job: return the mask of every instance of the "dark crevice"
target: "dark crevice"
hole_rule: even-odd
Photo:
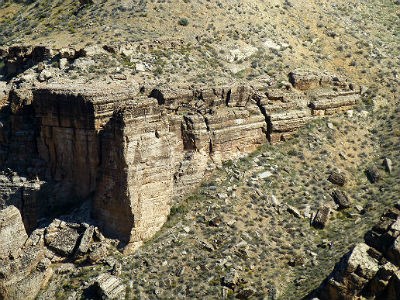
[[[258,99],[255,99],[257,105],[263,115],[264,116],[267,127],[266,130],[266,137],[269,142],[271,142],[272,127],[272,123],[271,118],[268,114],[265,108],[261,103],[261,98],[256,98]]]
[[[227,93],[225,101],[226,106],[229,106],[229,103],[231,99],[231,91],[230,89]]]
[[[206,126],[209,137],[209,154],[211,155],[213,152],[213,145],[211,133],[210,126],[209,127],[209,122],[208,118],[203,116],[204,117],[204,121]]]

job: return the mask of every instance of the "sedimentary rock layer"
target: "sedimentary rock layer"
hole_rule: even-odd
[[[286,139],[313,117],[351,107],[360,96],[359,89],[334,77],[325,80],[325,75],[313,74],[308,80],[302,72],[302,80],[306,80],[307,84],[296,83],[282,88],[260,88],[238,84],[222,87],[197,87],[189,89],[154,89],[147,93],[138,91],[135,87],[125,87],[102,84],[83,85],[73,84],[42,84],[28,90],[16,87],[11,90],[8,103],[4,108],[1,146],[5,153],[3,160],[4,165],[30,173],[50,183],[51,188],[46,201],[50,207],[61,207],[79,203],[88,197],[93,199],[93,215],[107,233],[126,243],[139,243],[153,235],[166,221],[173,199],[181,197],[193,190],[212,166],[252,151],[267,141],[274,143]],[[11,150],[21,155],[6,155]],[[28,145],[31,151],[23,151]]]

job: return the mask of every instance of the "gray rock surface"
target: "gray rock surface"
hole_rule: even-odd
[[[107,273],[103,273],[96,278],[93,286],[97,294],[100,299],[109,300],[114,300],[125,299],[126,287],[119,278],[114,276]]]
[[[7,208],[0,210],[0,259],[4,259],[9,257],[10,255],[14,256],[24,244],[28,237],[24,227],[20,212],[15,206],[8,206]]]

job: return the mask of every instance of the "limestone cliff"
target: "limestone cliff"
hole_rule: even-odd
[[[31,80],[27,75],[14,78],[7,87],[5,100],[2,108],[0,136],[1,160],[3,165],[36,181],[37,189],[42,195],[36,200],[5,201],[5,205],[13,204],[21,209],[25,222],[31,231],[39,218],[81,203],[87,199],[92,199],[94,217],[108,235],[127,243],[139,244],[153,235],[166,221],[173,201],[190,193],[201,181],[209,170],[224,161],[252,151],[267,141],[273,143],[285,140],[312,118],[346,110],[353,106],[360,97],[360,88],[336,76],[325,73],[296,70],[289,74],[289,82],[280,87],[261,81],[251,84],[234,83],[223,86],[212,87],[203,85],[184,88],[162,87],[145,88],[128,81],[122,84],[98,82],[84,84],[72,81],[55,80],[48,82],[49,75],[37,63],[46,58],[61,63],[62,58],[72,62],[87,54],[86,50],[63,49],[55,50],[42,47],[12,47],[3,51],[7,74],[12,76],[34,65],[39,73],[37,80]]]
[[[195,88],[184,90],[154,89],[147,94],[128,87],[124,89],[106,85],[42,84],[30,89],[12,88],[9,98],[10,114],[5,114],[2,146],[6,152],[4,164],[27,172],[28,166],[31,173],[52,184],[50,195],[45,201],[48,209],[79,203],[88,198],[93,198],[93,215],[107,233],[125,243],[138,243],[151,237],[166,221],[174,197],[181,197],[193,190],[213,164],[219,164],[224,161],[252,151],[267,141],[274,143],[287,138],[313,117],[346,109],[355,104],[360,90],[336,78],[323,81],[317,77],[317,83],[311,86],[301,85],[301,90],[295,88],[299,83],[279,89],[240,85],[220,88]],[[37,215],[43,215],[43,203]],[[12,151],[14,155],[6,155]],[[20,157],[14,153],[21,153]]]

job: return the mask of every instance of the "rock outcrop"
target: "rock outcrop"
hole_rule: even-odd
[[[116,300],[119,299],[125,299],[126,287],[119,278],[106,273],[102,273],[95,280],[93,287],[94,293],[99,299],[111,300],[112,299]]]
[[[350,252],[343,256],[332,272],[316,291],[309,298],[316,297],[322,300],[349,299],[358,299],[361,297],[377,299],[400,299],[400,293],[399,277],[400,271],[400,206],[398,205],[386,212],[381,218],[380,222],[373,227],[364,237],[366,243],[358,243]]]
[[[0,192],[1,196],[0,203],[0,208],[5,208],[12,205],[18,208],[22,212],[23,220],[27,232],[32,232],[36,227],[40,209],[41,206],[39,192],[42,184],[43,183],[37,180],[27,180],[27,178],[20,176],[15,172],[8,171],[0,173]]]
[[[7,258],[11,256],[14,256],[23,245],[28,237],[24,227],[20,213],[18,209],[14,206],[8,206],[8,207],[0,211],[0,241],[1,245],[0,252],[0,259]]]
[[[35,209],[25,210],[26,204],[17,205],[23,213],[24,220],[29,218],[24,213],[36,214],[24,223],[34,224],[39,217],[72,205],[78,205],[88,198],[93,200],[93,216],[107,234],[126,243],[137,245],[149,238],[165,223],[173,200],[184,196],[196,187],[213,165],[252,151],[267,141],[273,143],[285,140],[311,119],[322,115],[315,110],[331,113],[354,104],[361,94],[353,85],[334,77],[323,81],[313,73],[307,84],[300,84],[298,79],[283,88],[234,84],[222,87],[196,87],[185,89],[158,88],[145,92],[136,85],[53,83],[36,83],[34,87],[16,81],[10,90],[8,100],[3,109],[1,134],[3,138],[0,145],[4,153],[2,162],[6,166],[46,183],[37,185],[40,190],[47,189]],[[84,54],[62,49],[57,52],[57,56],[72,60]],[[14,58],[33,60],[33,50],[26,49]],[[12,62],[12,50],[8,49],[7,60]],[[43,50],[44,55],[51,52]]]
[[[251,84],[234,83],[216,87],[204,86],[178,87],[141,87],[126,74],[116,73],[109,76],[107,82],[96,80],[85,82],[64,77],[69,66],[83,70],[94,66],[96,60],[87,58],[92,50],[106,56],[111,53],[129,58],[137,51],[151,51],[136,43],[127,45],[107,46],[102,49],[51,49],[44,47],[12,47],[0,50],[0,55],[5,65],[5,77],[9,82],[0,86],[0,194],[0,240],[3,246],[0,252],[0,299],[33,299],[52,273],[52,264],[74,261],[96,263],[104,259],[110,249],[108,240],[100,233],[100,229],[107,237],[118,239],[120,245],[130,252],[155,234],[167,220],[172,204],[195,189],[207,173],[223,162],[253,151],[266,142],[275,143],[286,140],[305,124],[314,118],[348,109],[360,98],[360,89],[335,76],[315,72],[295,71],[288,77],[291,82],[282,87],[266,85],[264,81]],[[98,277],[96,289],[101,297],[124,298],[125,286],[115,278],[108,276]],[[181,47],[180,40],[166,44],[154,43],[152,50]],[[65,216],[72,209],[84,205],[85,218]],[[314,221],[322,228],[330,215],[321,211]]]
[[[45,256],[45,252],[43,246],[43,240],[38,234],[34,233],[28,238],[19,210],[13,206],[10,206],[0,211],[0,240],[2,245],[0,253],[0,299],[34,299],[42,286],[50,277],[52,273],[50,266],[50,262]]]
[[[107,257],[112,241],[105,238],[95,226],[79,221],[80,217],[90,221],[90,218],[81,216],[79,211],[74,211],[69,215],[64,215],[59,219],[55,219],[49,224],[33,231],[29,236],[25,231],[20,212],[15,206],[11,205],[4,209],[0,210],[0,241],[2,245],[0,252],[0,299],[35,299],[39,291],[47,282],[53,274],[53,264],[60,264],[72,262],[79,262],[96,263],[103,260]],[[122,284],[124,294],[126,289]],[[117,289],[121,293],[121,286]],[[86,216],[86,211],[82,214]]]

